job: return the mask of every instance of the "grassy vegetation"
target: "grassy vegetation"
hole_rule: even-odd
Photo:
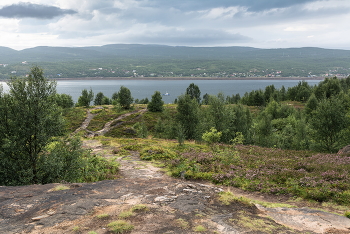
[[[131,209],[132,212],[136,212],[145,211],[148,209],[147,205],[143,204],[136,204],[138,205],[134,205]]]
[[[220,201],[225,205],[229,205],[234,202],[239,202],[245,204],[249,206],[252,206],[252,204],[251,200],[248,199],[243,197],[238,197],[233,194],[234,193],[228,192],[221,192],[219,195],[219,201]]]
[[[207,231],[207,229],[201,225],[199,225],[195,227],[192,229],[196,232],[203,232]]]
[[[101,219],[106,219],[110,217],[110,215],[105,213],[97,215],[96,214],[96,218]]]
[[[113,233],[124,233],[130,231],[134,229],[134,225],[126,221],[122,220],[117,220],[112,222],[107,225]]]
[[[98,111],[94,117],[91,121],[87,129],[91,131],[97,131],[102,129],[106,123],[113,120],[126,113],[128,112],[126,111],[118,111],[113,108],[110,106],[107,107],[103,109],[97,109]]]
[[[346,211],[344,214],[344,216],[350,219],[350,211]]]
[[[232,222],[240,226],[255,232],[274,233],[279,233],[278,228],[272,220],[265,218],[257,218],[249,216],[248,216],[243,212],[239,212],[241,213],[237,216],[239,217],[237,220],[233,219],[229,220]]]
[[[325,202],[329,201],[344,205],[349,205],[350,201],[350,158],[345,155],[318,153],[307,151],[284,150],[254,146],[245,146],[241,145],[234,147],[231,145],[218,145],[214,150],[209,146],[192,142],[187,142],[181,146],[175,141],[156,139],[126,139],[120,138],[114,140],[112,144],[116,146],[119,150],[117,154],[125,155],[125,151],[132,150],[139,151],[142,159],[152,161],[160,161],[167,169],[169,174],[175,177],[180,177],[182,171],[186,179],[202,179],[211,181],[215,183],[220,184],[237,187],[251,191],[258,191],[273,194],[287,194],[302,198],[319,202]]]
[[[119,214],[118,217],[122,219],[125,219],[130,217],[133,216],[133,212],[129,210],[128,211],[124,211]]]
[[[138,122],[143,121],[147,124],[147,128],[154,137],[156,133],[155,126],[162,116],[175,110],[168,105],[166,113],[153,113],[147,112],[141,116],[133,114],[123,120],[123,125],[110,131],[105,137],[97,138],[114,148],[113,152],[118,156],[128,155],[130,150],[140,152],[141,159],[160,163],[168,170],[168,174],[177,177],[183,176],[187,179],[202,179],[229,186],[239,187],[245,190],[262,192],[272,194],[285,194],[319,202],[331,202],[343,205],[350,205],[350,157],[338,154],[317,153],[310,151],[284,150],[273,148],[267,148],[249,145],[240,145],[236,146],[219,144],[214,147],[195,142],[186,141],[184,145],[179,145],[176,140],[168,140],[149,137],[145,139],[135,138],[136,133],[132,126]],[[97,114],[96,122],[103,122],[111,118],[112,109],[105,109]],[[77,114],[83,110],[78,108]],[[298,103],[290,103],[294,106]]]
[[[176,220],[178,225],[182,228],[185,229],[189,228],[189,223],[183,219],[181,218]]]
[[[86,118],[87,114],[87,109],[82,107],[77,107],[73,108],[65,109],[63,114],[66,120],[66,128],[68,132],[71,132],[79,128]]]

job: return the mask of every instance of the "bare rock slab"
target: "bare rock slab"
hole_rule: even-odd
[[[350,219],[344,216],[340,216],[335,214],[327,213],[319,210],[315,210],[307,208],[266,208],[262,206],[257,204],[256,207],[270,217],[276,222],[294,229],[301,231],[311,231],[315,233],[325,233],[330,230],[337,230],[342,231],[345,233],[350,233]]]

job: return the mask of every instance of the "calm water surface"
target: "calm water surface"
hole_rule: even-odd
[[[177,97],[186,92],[186,88],[192,83],[196,84],[199,88],[202,96],[206,93],[212,95],[216,95],[220,92],[230,96],[239,93],[242,97],[245,92],[249,92],[253,90],[263,89],[267,86],[272,84],[277,88],[281,88],[283,84],[286,88],[294,86],[298,84],[299,80],[59,80],[57,83],[57,92],[71,95],[74,101],[76,102],[83,89],[93,90],[94,94],[101,92],[107,97],[111,97],[114,92],[118,92],[121,86],[129,88],[134,99],[143,99],[147,97],[150,100],[155,91],[159,91],[163,94],[168,93],[170,96],[163,96],[163,101],[166,103],[172,103]],[[305,80],[311,85],[319,84],[320,80]],[[2,82],[5,92],[8,88],[5,83]]]

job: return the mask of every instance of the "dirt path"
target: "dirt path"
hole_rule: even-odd
[[[305,208],[267,208],[261,205],[236,202],[226,205],[218,200],[218,193],[228,189],[238,196],[245,196],[255,200],[279,202],[283,202],[285,198],[254,193],[248,193],[239,189],[222,187],[203,182],[182,180],[167,176],[162,170],[151,163],[140,160],[138,152],[130,151],[128,155],[117,158],[121,165],[120,172],[121,178],[116,180],[102,181],[94,183],[66,184],[70,189],[58,191],[52,190],[59,184],[38,185],[15,187],[0,187],[0,233],[8,234],[17,233],[49,234],[74,233],[86,233],[111,234],[108,224],[113,221],[122,219],[133,225],[133,230],[125,233],[140,234],[158,234],[206,233],[238,234],[251,233],[350,233],[350,219],[329,213]],[[90,138],[84,141],[84,147],[91,148],[94,153],[107,157],[113,156],[114,147],[104,145],[98,140]],[[136,206],[145,208],[125,215],[125,211],[129,211]],[[84,122],[82,130],[93,117],[88,114],[88,119]],[[121,218],[121,213],[128,217]]]

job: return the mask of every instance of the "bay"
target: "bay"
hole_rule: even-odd
[[[91,90],[92,89],[95,95],[99,92],[102,92],[107,97],[111,98],[114,92],[118,92],[121,86],[124,86],[130,89],[133,98],[141,100],[147,97],[150,100],[155,91],[159,91],[163,94],[168,93],[168,96],[163,95],[162,98],[165,103],[173,103],[177,97],[186,92],[186,88],[192,83],[196,84],[199,88],[202,96],[207,93],[211,95],[216,95],[221,92],[226,96],[234,95],[238,93],[243,96],[245,92],[249,92],[260,89],[264,90],[266,86],[274,84],[273,85],[278,89],[285,85],[285,88],[296,86],[300,80],[57,80],[57,92],[71,95],[76,103],[83,89]],[[321,80],[305,80],[311,86],[318,84]],[[0,82],[3,84],[5,92],[8,88],[5,82]]]

